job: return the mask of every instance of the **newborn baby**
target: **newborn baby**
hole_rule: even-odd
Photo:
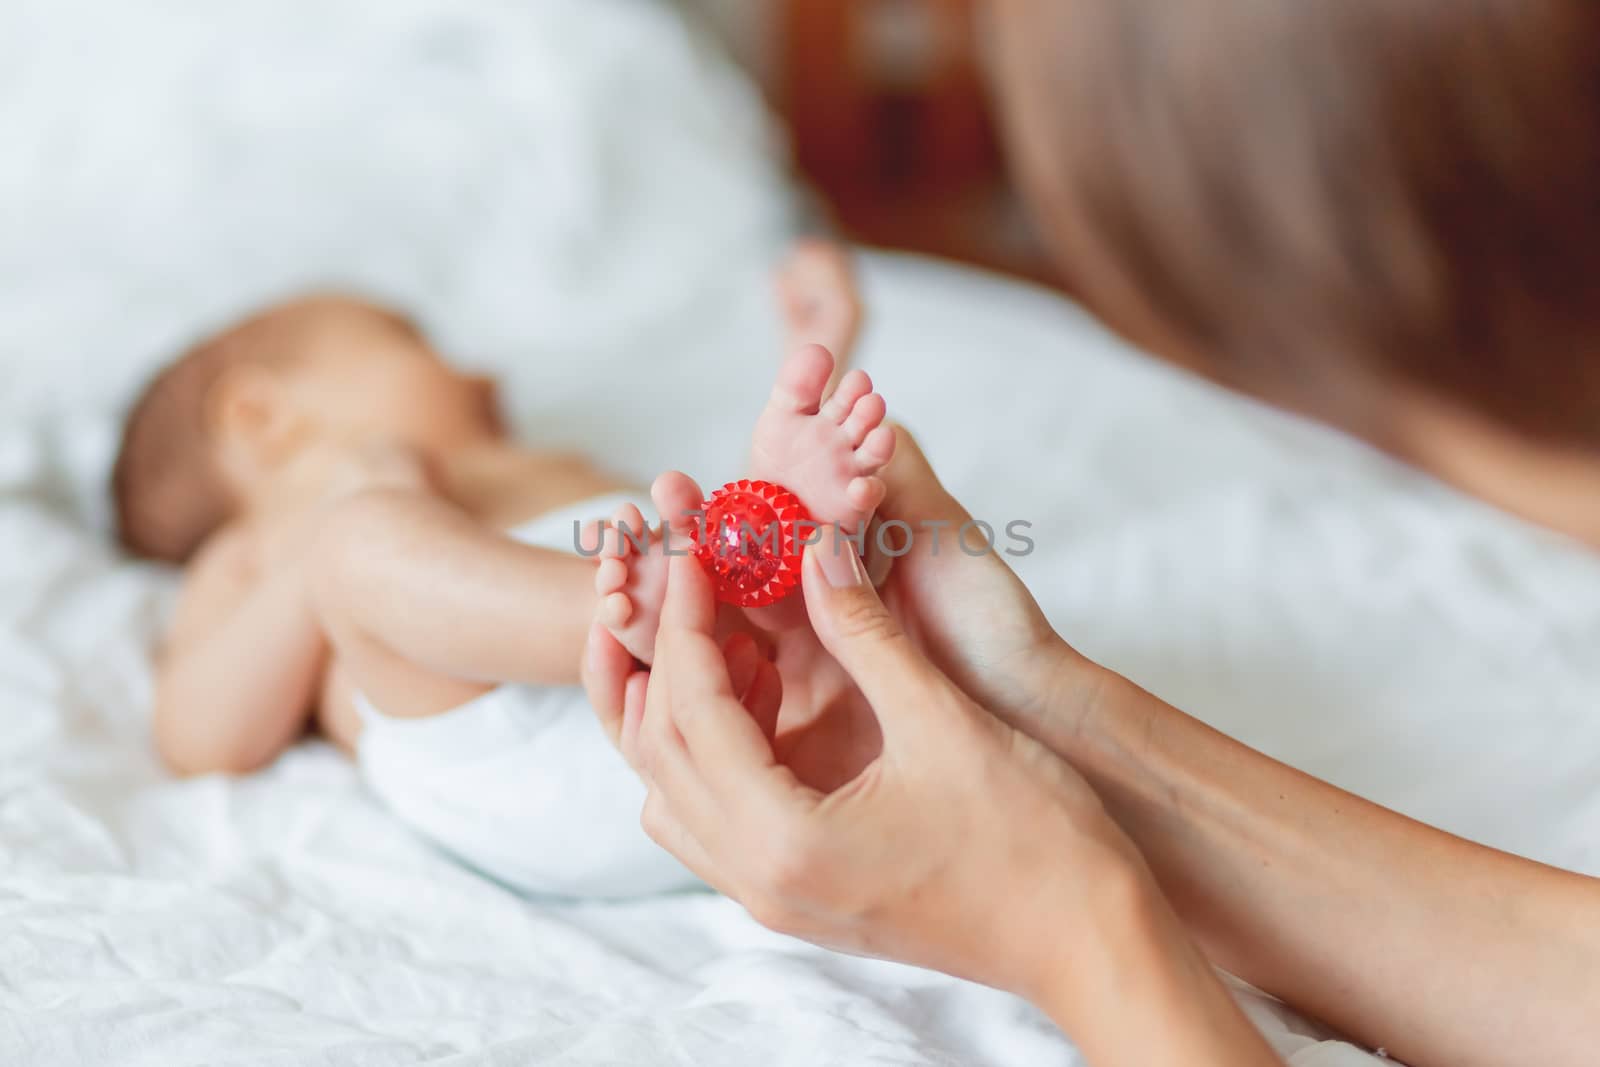
[[[154,731],[162,756],[180,773],[246,772],[269,763],[313,723],[356,759],[373,790],[405,821],[469,864],[524,891],[624,896],[693,884],[690,876],[638,830],[643,789],[606,740],[576,685],[583,641],[597,613],[641,660],[649,662],[665,579],[665,558],[655,550],[621,558],[614,538],[600,565],[575,553],[574,522],[612,515],[643,520],[649,501],[581,456],[522,448],[505,435],[491,380],[455,371],[405,317],[353,298],[317,295],[272,307],[196,346],[154,379],[128,419],[113,479],[121,536],[132,550],[186,566],[177,610],[157,663]],[[839,249],[813,241],[793,253],[778,279],[791,347],[753,434],[749,476],[785,484],[807,502],[817,520],[856,529],[883,498],[878,472],[894,450],[883,402],[861,370],[839,376],[826,344],[847,358],[859,317],[848,261]],[[682,495],[690,482],[666,478],[657,499],[670,517],[699,503]]]

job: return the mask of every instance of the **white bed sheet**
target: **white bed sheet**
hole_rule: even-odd
[[[0,322],[0,997],[0,1064],[57,1065],[311,1064],[1076,1064],[1074,1052],[1037,1013],[1005,995],[893,965],[839,957],[760,930],[733,903],[703,894],[614,905],[530,903],[458,869],[386,817],[332,750],[306,743],[259,777],[176,782],[161,773],[147,741],[148,650],[171,594],[171,575],[116,559],[92,530],[117,407],[158,354],[274,290],[316,279],[361,284],[413,306],[453,352],[510,376],[513,413],[530,439],[589,448],[642,479],[671,464],[712,481],[736,474],[746,426],[713,413],[757,408],[777,352],[764,272],[790,222],[791,202],[746,87],[701,56],[657,4],[570,0],[527,6],[433,0],[254,0],[236,5],[20,0],[0,10],[0,98],[29,104],[0,111],[0,211],[7,212],[0,278],[13,298]],[[980,516],[1033,521],[1039,550],[1017,564],[1060,628],[1083,649],[1263,750],[1401,810],[1494,845],[1599,875],[1600,564],[1580,551],[1440,489],[1352,444],[1188,381],[1124,351],[1063,302],[1035,290],[914,259],[871,257],[865,275],[873,319],[860,357],[956,491]],[[1297,1067],[1374,1062],[1256,996],[1245,1004]],[[308,89],[300,95],[274,87],[288,54]],[[119,94],[82,70],[116,68]]]
[[[704,895],[597,906],[523,901],[455,867],[387,818],[331,749],[308,742],[253,779],[176,782],[161,775],[145,736],[146,651],[171,577],[110,558],[100,542],[25,492],[0,504],[0,692],[7,728],[0,740],[0,1062],[50,1064],[862,1064],[1076,1064],[1073,1052],[1037,1014],[1007,996],[900,967],[832,955],[759,930],[733,903]],[[1062,301],[1036,291],[919,260],[872,257],[866,274],[875,320],[861,359],[977,513],[1032,520],[1039,549],[1019,565],[1057,623],[1081,646],[1226,729],[1302,767],[1468,836],[1594,873],[1600,790],[1583,754],[1600,750],[1593,712],[1600,678],[1586,649],[1600,624],[1600,566],[1572,548],[1437,489],[1361,449],[1181,379],[1118,348]],[[630,448],[614,455],[643,476],[658,459],[716,478],[731,471],[743,428],[696,417],[720,397],[758,398],[771,362],[754,327],[602,383],[568,368],[543,368],[554,409],[626,412]],[[1265,1030],[1298,1065],[1370,1062],[1260,998],[1245,998]],[[570,421],[556,437],[600,449],[615,439],[610,420]]]

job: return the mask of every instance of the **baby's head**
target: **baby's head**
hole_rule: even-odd
[[[1266,0],[1184,4],[1165,0],[996,0],[997,71],[1018,170],[1075,292],[1106,321],[1141,345],[1234,387],[1332,421],[1515,511],[1600,542],[1600,4],[1590,0]]]
[[[382,307],[351,297],[316,294],[273,306],[194,346],[153,378],[128,416],[112,479],[120,537],[136,553],[163,560],[184,561],[211,532],[255,503],[265,487],[310,445],[401,444],[433,456],[502,435],[492,380],[463,374],[446,364],[408,318]]]

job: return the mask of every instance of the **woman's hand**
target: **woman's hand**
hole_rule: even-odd
[[[615,741],[649,780],[646,759],[663,750],[656,735],[639,731],[639,722],[669,723],[671,712],[644,716],[647,686],[653,704],[691,708],[717,694],[738,723],[758,722],[759,764],[798,796],[815,802],[815,817],[856,822],[855,806],[889,794],[928,817],[928,840],[970,856],[970,843],[1020,825],[1083,888],[1088,864],[1063,846],[1091,826],[1100,837],[1099,857],[1134,854],[1079,776],[1048,750],[1002,723],[967,695],[994,702],[1004,718],[1043,708],[1054,692],[1091,695],[1093,672],[1054,632],[1014,573],[995,554],[969,555],[956,539],[970,516],[941,486],[910,435],[901,430],[896,459],[883,474],[889,490],[881,516],[912,528],[910,550],[894,561],[880,600],[870,586],[836,592],[825,583],[814,589],[814,558],[833,564],[856,559],[849,546],[814,547],[806,565],[806,598],[814,629],[781,635],[776,652],[780,674],[740,635],[720,649],[706,630],[663,619],[656,672],[647,676],[600,626],[592,632],[584,671],[590,697]],[[689,865],[702,864],[702,877],[744,900],[768,924],[804,933],[783,909],[782,894],[755,891],[757,884],[788,884],[786,868],[758,879],[762,863],[820,870],[790,845],[773,847],[765,833],[755,834],[756,847],[725,873],[662,811],[669,791],[654,789],[646,818]],[[941,868],[948,859],[898,830],[862,824],[859,878],[838,874],[838,885],[872,884],[898,870],[908,895],[921,873],[914,865],[881,865],[883,841],[904,841],[911,853]],[[668,603],[682,608],[710,598],[703,575],[693,566],[677,568]],[[988,899],[973,886],[974,924],[943,920],[929,924],[990,938]],[[1033,872],[1023,882],[1040,887],[1057,924],[1063,902]],[[922,786],[946,789],[937,795],[948,811],[904,791]],[[849,941],[816,927],[806,936],[845,946]],[[819,612],[843,600],[862,604],[838,616]],[[909,730],[891,725],[902,709],[912,715]],[[1017,983],[997,974],[985,980],[1015,988]],[[784,729],[776,727],[779,703],[784,703]],[[1030,933],[1020,939],[1036,949],[1038,939]],[[980,857],[974,869],[996,864]],[[888,821],[899,815],[872,809]]]
[[[826,539],[808,552],[804,570],[806,599],[819,637],[878,710],[883,753],[850,782],[828,794],[809,787],[773,755],[772,732],[782,686],[775,670],[741,634],[719,647],[714,637],[715,609],[709,581],[693,558],[673,559],[653,672],[632,680],[617,733],[624,753],[651,786],[643,821],[648,831],[712,884],[742,901],[763,924],[837,948],[905,960],[1024,992],[1039,990],[1056,973],[1070,929],[1099,910],[1092,899],[1149,884],[1136,855],[1083,781],[1059,758],[982,710],[921,655],[872,591],[849,544]],[[835,589],[825,573],[847,583]]]
[[[601,642],[591,646],[586,678],[612,734],[650,789],[642,820],[648,833],[709,883],[741,901],[761,923],[822,945],[922,965],[1018,992],[1052,1013],[1096,1063],[1276,1063],[1186,936],[1133,846],[1106,814],[1094,792],[1062,759],[981,709],[922,655],[876,594],[851,546],[826,534],[807,554],[802,571],[807,607],[818,637],[878,713],[882,752],[850,781],[828,792],[808,786],[774,753],[773,736],[783,688],[776,670],[744,635],[715,641],[716,608],[709,580],[695,559],[673,558],[652,671],[634,673]]]
[[[1056,633],[1021,580],[993,548],[981,544],[970,513],[944,488],[914,438],[899,426],[894,460],[880,473],[887,491],[877,514],[884,527],[869,539],[868,572],[888,571],[879,588],[890,611],[939,669],[982,706],[1033,736],[1044,736],[1032,727],[1044,718],[1071,721],[1081,717],[1096,699],[1108,672],[1080,656]],[[873,552],[881,542],[900,554],[891,561]],[[896,548],[893,541],[909,527],[910,543]]]

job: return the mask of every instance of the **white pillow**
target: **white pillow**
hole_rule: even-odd
[[[196,336],[284,292],[325,284],[365,290],[411,309],[449,350],[503,370],[538,368],[540,357],[581,360],[643,344],[742,277],[763,272],[790,228],[793,199],[757,92],[688,30],[670,3],[579,0],[513,4],[475,0],[136,0],[8,0],[0,12],[0,260],[0,435],[68,413],[99,415],[101,430],[71,429],[72,448],[107,451],[117,413],[152,369]],[[78,489],[91,492],[107,457],[98,457]]]

